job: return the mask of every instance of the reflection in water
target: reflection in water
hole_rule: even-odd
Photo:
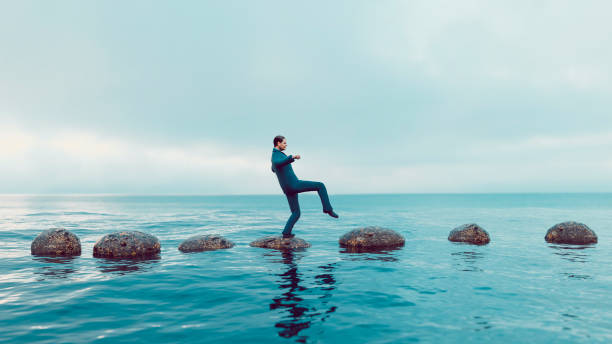
[[[454,252],[450,254],[456,259],[454,265],[461,271],[480,272],[484,271],[478,266],[478,262],[485,256],[482,252],[470,251],[465,251],[460,251]]]
[[[35,272],[36,274],[40,275],[39,281],[47,279],[59,279],[68,278],[68,275],[75,272],[74,264],[74,260],[79,257],[48,257],[34,256],[32,260],[43,263],[48,263],[50,264],[38,265],[37,264]]]
[[[107,273],[112,273],[120,275],[123,275],[134,272],[141,272],[146,271],[150,269],[157,263],[161,260],[159,256],[154,258],[144,259],[127,259],[105,258],[97,258],[98,263],[98,267],[102,272]]]
[[[590,260],[590,254],[589,249],[593,249],[595,247],[592,245],[564,245],[552,244],[548,246],[553,250],[554,255],[560,256],[564,260],[572,263],[569,264],[580,263],[588,263]],[[579,273],[563,271],[561,274],[570,278],[581,279],[590,279],[591,276],[583,273]],[[573,268],[581,266],[579,265],[577,266],[571,265]]]
[[[476,331],[487,330],[491,328],[493,326],[489,323],[490,322],[483,317],[484,316],[480,316],[476,315],[478,316],[474,316],[474,321],[477,327],[474,330]]]
[[[363,261],[374,260],[387,261],[394,262],[399,260],[396,257],[396,252],[402,248],[393,248],[381,250],[371,250],[352,248],[343,248],[338,252],[342,254],[348,254],[342,259],[353,261]]]
[[[280,262],[285,265],[284,272],[278,274],[281,280],[278,280],[279,288],[285,290],[281,295],[273,299],[270,305],[270,310],[285,310],[288,314],[280,321],[275,324],[275,327],[279,328],[279,336],[286,338],[298,336],[295,341],[305,343],[308,337],[303,335],[299,336],[299,332],[310,327],[312,322],[318,320],[323,322],[336,310],[336,306],[330,306],[329,302],[336,283],[335,279],[332,273],[336,264],[328,264],[317,267],[323,271],[314,277],[317,288],[309,288],[304,286],[304,278],[302,273],[298,272],[298,266],[296,260],[300,260],[301,256],[297,251],[285,250],[283,251],[271,251],[275,255],[280,252],[281,256],[280,260],[276,259],[272,261],[276,263]],[[313,299],[305,300],[300,294],[319,295],[318,299],[320,302],[318,308],[311,304]],[[324,309],[324,312],[317,309]]]

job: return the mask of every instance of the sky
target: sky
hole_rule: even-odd
[[[612,40],[611,3],[604,1],[305,1],[28,1],[0,1],[0,193],[222,194],[277,194],[282,192],[270,167],[273,136],[281,134],[288,139],[287,153],[303,156],[292,165],[299,179],[323,181],[331,194],[400,193],[577,192],[612,192]]]

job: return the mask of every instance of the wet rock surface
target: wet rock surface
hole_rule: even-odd
[[[404,245],[405,239],[398,233],[392,230],[375,226],[371,226],[353,230],[340,237],[339,242],[340,246],[353,251],[358,251],[377,250],[381,249],[399,247]]]
[[[70,232],[63,228],[51,228],[40,233],[31,243],[31,255],[48,256],[77,256],[81,254],[81,246],[79,238],[75,234]]]
[[[570,221],[557,224],[550,228],[545,235],[545,240],[550,243],[569,244],[573,244],[580,245],[597,243],[598,239],[594,231],[584,224],[576,222]]]
[[[448,240],[455,242],[462,242],[474,244],[479,245],[484,245],[490,243],[490,237],[486,230],[485,230],[476,224],[465,224],[454,229],[449,233]]]
[[[230,248],[234,246],[232,242],[218,235],[197,235],[189,238],[185,240],[179,245],[178,249],[182,252],[196,252],[209,251],[213,250]]]
[[[250,246],[255,247],[278,249],[282,250],[285,249],[300,249],[307,248],[311,246],[309,243],[302,239],[296,237],[292,238],[283,238],[281,234],[281,236],[271,236],[258,239],[250,243]]]
[[[155,236],[145,233],[137,231],[123,231],[106,235],[99,239],[93,247],[93,257],[114,258],[144,258],[155,257],[160,253],[161,247],[159,241]]]

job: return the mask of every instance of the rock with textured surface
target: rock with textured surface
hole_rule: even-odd
[[[77,256],[81,254],[81,246],[79,238],[75,234],[70,232],[63,228],[51,228],[40,233],[31,243],[31,255],[50,256]]]
[[[137,231],[123,231],[109,234],[99,239],[93,247],[93,257],[110,258],[148,258],[156,256],[160,253],[161,247],[159,241],[155,236],[145,233]]]
[[[598,239],[596,234],[587,226],[581,223],[571,221],[557,224],[550,228],[545,235],[545,240],[550,243],[571,244],[575,244],[580,245],[597,243]]]
[[[454,229],[449,233],[448,240],[455,242],[462,242],[480,245],[484,245],[489,243],[490,239],[489,235],[486,230],[485,230],[476,224],[465,224]]]
[[[338,240],[341,247],[345,247],[349,249],[368,250],[372,249],[376,250],[379,249],[399,247],[404,245],[405,239],[395,231],[375,226],[368,226],[370,227],[361,228],[353,230],[345,234]]]
[[[311,246],[310,244],[302,239],[296,237],[292,238],[284,238],[281,236],[269,236],[254,241],[250,243],[250,246],[255,247],[267,248],[276,249],[298,249],[307,248]]]
[[[234,246],[232,242],[218,235],[197,235],[189,238],[185,240],[179,245],[178,249],[183,252],[196,252],[209,251],[213,250],[230,248]]]

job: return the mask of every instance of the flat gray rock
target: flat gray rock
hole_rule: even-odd
[[[270,236],[258,239],[250,243],[250,246],[255,247],[267,248],[276,249],[294,249],[307,248],[311,246],[309,243],[302,239],[296,237],[292,238],[283,238],[281,234],[281,236]]]
[[[178,249],[183,252],[196,252],[209,251],[213,250],[230,248],[234,246],[232,242],[218,235],[195,235],[185,240],[179,245]]]
[[[380,249],[398,247],[405,245],[405,239],[398,233],[392,230],[375,226],[369,226],[362,228],[356,229],[349,232],[340,237],[339,242],[340,246],[352,249]]]
[[[158,239],[154,236],[149,234],[137,231],[123,231],[109,234],[104,236],[97,241],[93,249],[93,256],[103,258],[146,258],[153,257],[159,254],[161,250],[161,246]]]
[[[40,233],[31,243],[31,255],[50,256],[76,256],[81,255],[81,246],[79,238],[75,234],[70,232],[63,228],[51,228]]]
[[[550,228],[545,235],[545,240],[550,243],[571,244],[581,245],[597,243],[598,241],[597,235],[587,225],[580,223],[571,221],[557,224]]]
[[[490,237],[486,230],[477,225],[478,224],[465,224],[454,229],[449,233],[448,240],[455,242],[462,242],[474,244],[479,245],[484,245],[490,243]]]

